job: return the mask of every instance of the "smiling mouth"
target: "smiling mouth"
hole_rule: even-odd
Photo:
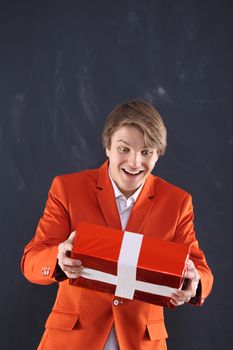
[[[138,170],[140,171],[134,172],[130,171],[123,168],[122,169],[126,175],[127,174],[129,176],[134,177],[139,176],[142,172],[143,174],[143,170]]]

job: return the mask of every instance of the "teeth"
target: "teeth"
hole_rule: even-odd
[[[126,169],[123,169],[130,174],[135,175],[139,174],[141,170],[137,171],[138,172],[133,172]]]

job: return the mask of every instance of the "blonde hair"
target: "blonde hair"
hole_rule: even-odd
[[[123,126],[133,126],[138,128],[142,132],[144,136],[144,140],[146,147],[151,147],[157,149],[158,155],[164,155],[166,149],[167,143],[167,131],[161,116],[158,112],[152,105],[147,102],[143,100],[133,100],[126,103],[116,106],[113,110],[108,116],[106,120],[102,135],[102,140],[104,148],[110,149],[111,145],[111,138],[114,132]]]

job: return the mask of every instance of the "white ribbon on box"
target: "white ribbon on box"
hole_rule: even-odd
[[[174,293],[177,289],[165,286],[145,282],[136,280],[136,276],[137,266],[139,256],[141,248],[142,241],[144,236],[141,234],[133,233],[125,231],[123,238],[119,256],[117,270],[117,275],[110,274],[97,270],[86,268],[82,270],[81,276],[88,279],[93,280],[99,281],[111,284],[116,286],[115,294],[116,296],[132,300],[134,295],[135,290],[167,297],[171,297],[172,293]]]

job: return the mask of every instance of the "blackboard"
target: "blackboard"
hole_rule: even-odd
[[[159,160],[154,173],[192,193],[195,212],[195,225],[197,236],[215,276],[214,290],[202,308],[197,308],[187,305],[174,312],[166,311],[166,322],[169,334],[168,348],[173,350],[192,349],[208,350],[229,349],[233,341],[233,331],[231,315],[233,307],[232,294],[232,231],[233,203],[232,178],[233,162],[232,71],[233,3],[229,0],[196,1],[192,0],[170,1],[151,0],[111,1],[0,1],[0,128],[1,252],[1,325],[0,330],[1,348],[5,350],[22,349],[35,349],[43,332],[45,321],[52,306],[57,286],[42,286],[29,284],[21,274],[20,261],[24,246],[32,237],[44,207],[49,187],[54,176],[100,165],[106,159],[101,144],[101,133],[106,116],[116,104],[135,98],[142,98],[154,104],[163,117],[168,129],[168,148],[165,156]]]

